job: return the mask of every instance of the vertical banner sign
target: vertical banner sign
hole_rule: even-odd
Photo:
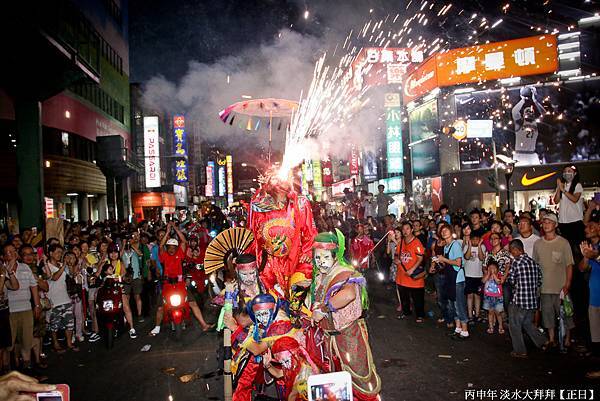
[[[386,120],[386,136],[387,158],[387,168],[388,174],[398,173],[403,174],[403,148],[401,127],[402,123],[401,119],[400,98],[399,94],[386,94],[385,110]]]
[[[205,196],[208,197],[213,197],[215,194],[215,162],[213,161],[209,161],[207,162],[206,171],[206,177]]]
[[[173,143],[174,145],[174,153],[176,157],[175,164],[175,181],[179,183],[183,183],[188,181],[187,149],[187,141],[185,127],[185,119],[183,115],[176,115],[173,117],[174,137]]]
[[[354,176],[359,174],[359,157],[357,149],[355,144],[352,144],[351,147],[350,162],[349,166],[350,172],[350,174]]]
[[[225,166],[221,165],[218,168],[218,196],[222,197],[225,196],[226,192],[226,175]]]
[[[226,158],[227,178],[227,185],[228,203],[230,206],[233,202],[233,169],[232,156],[227,154]]]
[[[322,183],[324,187],[330,187],[333,183],[333,178],[332,163],[329,157],[328,158],[321,161],[322,175]]]
[[[314,201],[321,201],[322,190],[323,190],[322,180],[321,161],[319,160],[313,160],[312,164],[313,168],[313,186],[315,198]]]
[[[161,185],[159,139],[159,121],[157,116],[143,117],[144,137],[145,184],[147,188],[160,187]]]
[[[46,197],[44,198],[45,202],[45,210],[46,218],[54,218],[54,201],[52,198]]]

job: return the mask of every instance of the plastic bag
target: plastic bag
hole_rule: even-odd
[[[567,317],[572,317],[574,314],[574,309],[572,301],[569,295],[567,294],[564,298],[562,302],[563,304],[565,315]]]

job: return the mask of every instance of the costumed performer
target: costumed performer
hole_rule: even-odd
[[[377,401],[381,386],[381,381],[376,371],[370,346],[366,324],[362,316],[363,310],[368,309],[368,298],[365,278],[344,260],[345,239],[341,231],[336,229],[336,234],[326,232],[318,234],[314,243],[314,266],[311,297],[312,320],[323,330],[323,340],[325,354],[329,360],[330,371],[348,371],[352,378],[354,399],[361,401]]]
[[[263,364],[272,376],[282,380],[280,393],[285,401],[304,401],[308,400],[308,390],[307,385],[308,377],[312,375],[319,374],[319,370],[305,349],[292,337],[285,336],[280,338],[274,342],[269,352],[265,354]]]
[[[289,280],[295,272],[303,275],[308,287],[312,273],[311,258],[313,239],[317,233],[309,200],[305,196],[296,194],[289,182],[278,178],[274,171],[270,171],[266,177],[261,177],[261,188],[255,195],[250,204],[248,228],[254,233],[254,251],[256,255],[258,264],[261,268],[260,277],[267,290],[275,289],[280,293],[280,297],[287,298],[290,289]]]

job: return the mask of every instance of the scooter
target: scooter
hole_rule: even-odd
[[[124,316],[122,298],[122,288],[119,278],[107,277],[102,285],[99,289],[96,298],[97,318],[100,324],[104,329],[106,333],[106,345],[109,350],[113,348],[115,336],[122,327]]]
[[[190,321],[190,309],[187,297],[186,283],[178,278],[166,278],[163,282],[163,289],[162,289],[164,309],[164,314],[163,321],[171,324],[174,329],[177,342],[181,339],[184,321]]]

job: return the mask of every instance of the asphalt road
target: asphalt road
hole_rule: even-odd
[[[372,301],[368,320],[371,344],[382,383],[382,400],[465,400],[469,390],[495,389],[499,400],[501,390],[521,390],[583,388],[591,389],[596,384],[585,379],[584,375],[594,362],[575,355],[548,354],[533,350],[528,360],[514,360],[509,355],[511,348],[508,335],[490,335],[485,332],[485,326],[479,325],[472,329],[472,338],[463,342],[455,342],[447,336],[448,331],[429,319],[419,325],[411,319],[396,320],[396,292],[377,283],[372,283],[370,289]],[[181,342],[176,342],[173,334],[164,329],[158,337],[148,337],[151,324],[148,320],[138,326],[138,339],[132,340],[126,335],[120,337],[111,351],[106,350],[103,342],[82,345],[80,353],[69,352],[60,356],[50,352],[47,374],[50,383],[69,383],[73,401],[142,400],[163,401],[222,400],[222,376],[218,375],[217,351],[221,339],[218,333],[203,334],[197,325],[185,331]],[[181,383],[180,376],[197,372],[196,378],[188,383]],[[150,352],[139,351],[146,343],[151,345]],[[434,300],[427,295],[428,306]],[[477,397],[472,399],[493,399],[489,397]],[[546,399],[560,399],[557,391],[555,398]]]

